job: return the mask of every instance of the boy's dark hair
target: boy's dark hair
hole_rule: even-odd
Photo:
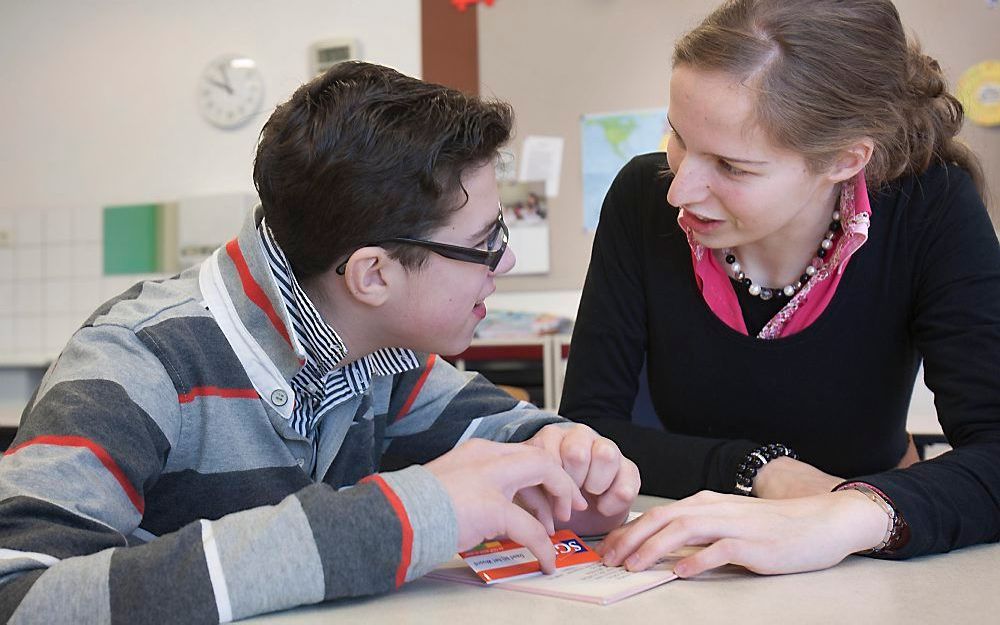
[[[358,62],[344,62],[300,87],[288,101],[278,106],[261,131],[254,167],[254,180],[268,224],[300,281],[324,273],[362,246],[394,237],[422,238],[447,222],[452,212],[465,205],[468,198],[460,178],[469,169],[489,162],[510,136],[514,116],[509,105],[498,101],[485,101],[444,86],[427,83],[382,66]],[[417,246],[384,246],[407,267],[419,266],[428,252]]]

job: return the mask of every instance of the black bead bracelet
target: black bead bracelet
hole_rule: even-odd
[[[737,472],[734,493],[751,497],[754,479],[759,471],[766,463],[779,457],[789,457],[797,460],[797,455],[791,448],[779,443],[773,443],[756,448],[748,453],[739,466]]]

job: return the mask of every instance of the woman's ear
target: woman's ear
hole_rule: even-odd
[[[375,246],[368,246],[357,249],[347,260],[343,277],[345,287],[350,296],[360,303],[374,307],[381,306],[389,297],[389,287],[395,280],[395,274],[400,267],[398,261],[393,260],[383,248]]]
[[[828,176],[832,182],[837,183],[851,179],[867,165],[873,155],[874,143],[871,138],[865,137],[841,152],[829,170]]]

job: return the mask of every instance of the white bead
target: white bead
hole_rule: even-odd
[[[790,297],[794,295],[796,290],[794,286],[790,285],[788,285],[784,287],[783,291],[784,295]]]
[[[748,292],[752,295],[754,296],[758,296],[761,292],[761,288],[759,285],[755,284],[751,284],[748,288]]]
[[[734,274],[739,274],[742,268],[740,263],[737,261],[731,264],[731,268]]]
[[[815,275],[817,271],[815,267],[812,265],[810,265],[806,267],[805,272],[807,275],[811,276]]]
[[[824,239],[821,243],[821,248],[828,250],[833,246],[832,241],[829,239]]]
[[[835,210],[832,214],[832,220],[835,221],[839,221],[841,216],[841,214],[839,210]]]

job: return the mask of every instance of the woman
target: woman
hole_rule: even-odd
[[[939,65],[907,41],[896,10],[888,0],[735,0],[724,4],[676,45],[670,91],[668,153],[637,157],[621,171],[605,200],[572,344],[561,412],[612,438],[641,468],[644,492],[671,497],[695,496],[655,510],[609,536],[601,547],[606,563],[641,570],[681,545],[709,545],[676,565],[682,577],[730,562],[767,574],[825,568],[860,550],[898,559],[999,539],[1000,529],[1000,345],[1000,249],[984,207],[982,173],[974,155],[956,141],[963,109],[945,89]],[[921,358],[944,431],[955,450],[933,460],[914,464],[904,422]],[[644,358],[654,407],[667,432],[640,428],[628,422]]]

